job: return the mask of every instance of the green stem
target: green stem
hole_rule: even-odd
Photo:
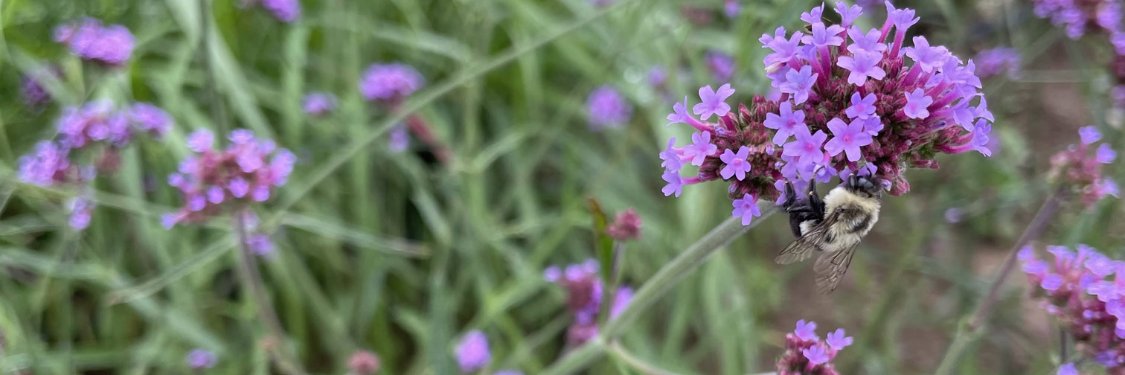
[[[608,345],[608,350],[612,355],[620,360],[633,369],[643,374],[650,375],[676,375],[677,373],[664,369],[640,359],[628,351],[617,342]]]
[[[235,225],[239,243],[238,254],[238,270],[246,287],[246,292],[254,299],[257,306],[258,318],[264,325],[268,333],[265,342],[273,347],[267,348],[274,362],[283,373],[291,375],[306,374],[295,361],[289,357],[286,342],[286,335],[281,326],[280,321],[267,292],[256,262],[255,256],[249,247],[245,216],[246,212],[239,212],[235,215]]]
[[[634,320],[644,311],[666,293],[681,280],[701,265],[712,254],[763,221],[775,211],[771,207],[748,226],[741,225],[740,218],[734,217],[729,218],[717,226],[674,259],[665,265],[647,282],[637,291],[633,298],[620,314],[609,322],[596,338],[562,358],[542,373],[545,374],[566,374],[578,372],[603,355],[606,342],[611,342]]]
[[[1018,252],[1026,245],[1040,236],[1058,211],[1062,203],[1061,198],[1063,191],[1059,187],[1048,197],[1012,248],[991,284],[988,292],[974,311],[959,327],[938,368],[934,375],[946,375],[953,374],[964,353],[975,340],[983,335],[988,318],[993,306],[998,301],[1000,288],[1007,277],[1015,267]]]

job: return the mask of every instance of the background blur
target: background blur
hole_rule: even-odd
[[[779,26],[800,27],[799,17],[814,1],[741,1],[741,9],[728,15],[723,1],[620,0],[606,7],[583,0],[303,0],[300,20],[283,24],[257,6],[241,6],[239,0],[114,1],[0,0],[0,211],[0,373],[189,373],[183,356],[196,347],[217,353],[216,374],[270,373],[252,303],[241,294],[230,227],[224,221],[164,229],[158,217],[183,204],[164,178],[188,152],[183,138],[194,129],[210,128],[220,135],[242,126],[273,138],[300,158],[289,183],[259,213],[277,219],[275,254],[262,260],[262,272],[287,332],[304,365],[314,373],[345,374],[348,358],[357,348],[379,353],[384,373],[455,373],[453,346],[471,328],[487,333],[492,351],[491,369],[518,369],[533,375],[561,357],[568,323],[564,289],[543,280],[543,269],[594,257],[588,198],[597,199],[610,215],[634,207],[643,219],[642,238],[626,245],[622,282],[636,286],[731,213],[723,184],[693,185],[678,200],[662,196],[658,154],[670,136],[687,139],[687,127],[664,127],[674,100],[729,80],[714,70],[717,53],[733,57],[732,84],[739,102],[768,93],[758,36]],[[912,30],[966,58],[991,47],[1014,47],[1024,56],[1021,74],[988,78],[984,84],[1002,144],[990,160],[974,153],[941,159],[941,170],[912,170],[910,194],[886,199],[882,218],[859,252],[841,289],[828,296],[816,295],[809,263],[780,268],[771,259],[792,237],[784,218],[776,214],[711,259],[630,326],[621,343],[641,362],[677,373],[743,374],[770,371],[796,319],[816,320],[823,331],[843,326],[857,341],[835,361],[844,374],[920,374],[934,371],[959,321],[972,309],[997,266],[1045,196],[1049,155],[1077,141],[1076,128],[1095,123],[1120,150],[1120,115],[1110,108],[1108,64],[1113,54],[1104,37],[1075,41],[1031,12],[1030,1],[895,1],[917,9],[922,22]],[[177,124],[163,140],[139,142],[123,154],[121,171],[98,179],[92,199],[98,203],[90,228],[80,233],[68,228],[66,203],[75,191],[34,187],[13,178],[18,157],[54,133],[59,109],[97,98],[153,102],[169,112]],[[1048,374],[1058,365],[1056,325],[1025,295],[1024,276],[1017,271],[1006,286],[988,334],[973,347],[959,369],[960,374]],[[455,163],[441,165],[420,141],[402,154],[388,148],[391,114],[363,101],[356,84],[367,64],[393,62],[413,65],[427,83],[408,103],[452,150]],[[117,70],[84,64],[50,39],[53,27],[85,16],[128,26],[138,39],[132,62]],[[1066,206],[1041,241],[1062,244],[1088,243],[1110,255],[1121,255],[1125,231],[1119,200],[1109,199],[1089,207]],[[586,96],[601,85],[614,86],[634,105],[632,120],[621,128],[591,131],[586,119]],[[50,105],[31,109],[18,96],[21,76],[51,63],[65,71]],[[341,107],[328,117],[314,118],[301,112],[301,97],[313,90],[337,94]],[[646,373],[616,356],[597,361],[589,373]],[[878,6],[859,22],[880,25],[885,13]],[[664,85],[651,84],[653,68],[667,73]],[[1109,167],[1120,182],[1121,168]]]

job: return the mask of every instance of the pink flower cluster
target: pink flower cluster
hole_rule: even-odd
[[[700,103],[690,106],[687,101],[675,104],[669,122],[689,125],[696,130],[689,145],[677,148],[674,138],[662,154],[666,195],[679,195],[684,185],[713,180],[727,180],[735,216],[742,216],[744,225],[760,214],[755,204],[761,198],[777,198],[786,181],[802,184],[860,173],[875,176],[895,195],[905,194],[910,187],[903,174],[910,167],[937,168],[935,154],[977,151],[989,157],[992,115],[989,111],[972,61],[964,63],[943,46],[933,46],[922,36],[913,37],[910,45],[905,44],[907,30],[918,21],[912,9],[896,9],[887,2],[888,17],[882,27],[865,31],[852,23],[863,13],[860,7],[839,2],[836,9],[842,20],[840,25],[823,23],[823,5],[801,15],[810,26],[811,34],[796,31],[791,34],[781,28],[760,38],[762,45],[772,51],[763,60],[773,88],[781,93],[776,100],[757,97],[734,113],[726,101],[736,91],[727,84],[715,89],[708,85],[699,90]],[[691,177],[681,177],[680,169],[688,165],[699,166],[699,173]]]
[[[21,157],[18,163],[18,176],[24,182],[44,187],[57,186],[73,186],[82,187],[91,181],[100,173],[113,173],[118,167],[120,150],[128,146],[137,135],[144,133],[160,138],[172,125],[172,119],[162,109],[147,103],[137,103],[124,110],[116,109],[112,103],[107,101],[94,101],[80,107],[65,108],[56,123],[57,133],[55,139],[38,142],[30,153]],[[71,226],[78,230],[85,229],[89,222],[93,207],[92,203],[82,197],[71,203]]]
[[[564,269],[554,266],[547,268],[544,272],[544,277],[547,281],[558,284],[567,290],[567,306],[574,316],[574,320],[569,328],[567,337],[569,345],[574,346],[580,345],[595,337],[598,333],[597,318],[603,302],[603,290],[604,286],[599,276],[599,265],[596,260],[590,259],[582,263],[568,265]],[[632,289],[628,287],[620,287],[614,295],[614,300],[610,310],[610,318],[615,317],[627,306],[633,295]]]
[[[135,44],[134,37],[128,29],[120,25],[104,25],[98,20],[91,18],[85,18],[79,21],[57,27],[54,32],[54,41],[65,44],[73,54],[83,59],[113,66],[124,65],[131,57]]]
[[[199,222],[219,214],[228,206],[239,206],[252,202],[264,202],[272,196],[275,188],[284,185],[296,161],[295,156],[286,149],[278,148],[274,142],[257,138],[251,131],[243,129],[232,131],[228,137],[230,144],[224,149],[215,149],[214,135],[208,129],[194,131],[188,138],[188,148],[195,154],[182,161],[177,172],[168,176],[168,184],[179,189],[183,197],[184,207],[175,213],[166,214],[162,220],[165,227],[169,228],[180,222]]]
[[[1079,129],[1080,143],[1076,145],[1071,145],[1066,149],[1055,154],[1051,159],[1052,168],[1048,175],[1050,179],[1062,182],[1080,196],[1084,204],[1090,205],[1107,196],[1119,197],[1119,188],[1116,182],[1103,174],[1102,166],[1113,162],[1116,158],[1116,152],[1106,143],[1102,143],[1095,148],[1094,145],[1101,140],[1102,135],[1093,125]]]
[[[832,362],[840,351],[854,342],[853,338],[846,335],[844,329],[838,329],[828,334],[822,341],[815,332],[817,326],[815,322],[799,320],[793,332],[786,334],[785,351],[777,362],[777,375],[839,375]]]
[[[1120,0],[1034,0],[1034,12],[1038,17],[1048,19],[1057,26],[1063,27],[1070,38],[1077,39],[1086,33],[1101,30],[1108,34],[1110,39],[1118,54],[1125,55],[1125,24],[1122,23],[1123,9],[1124,3]]]
[[[1063,246],[1048,246],[1046,251],[1053,255],[1055,261],[1049,262],[1038,258],[1031,246],[1025,247],[1019,252],[1018,257],[1032,287],[1032,296],[1038,299],[1046,312],[1059,319],[1074,341],[1078,352],[1106,367],[1108,374],[1125,374],[1125,262],[1111,259],[1089,246],[1080,244],[1075,251]]]

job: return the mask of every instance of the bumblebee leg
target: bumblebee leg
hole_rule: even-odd
[[[783,202],[782,207],[788,211],[789,207],[793,206],[796,201],[797,195],[793,186],[791,182],[787,181],[786,184],[784,193],[787,199]]]
[[[823,220],[825,216],[825,204],[816,191],[814,182],[810,182],[809,190],[807,194],[808,198],[808,204],[812,217],[809,218],[819,221]]]

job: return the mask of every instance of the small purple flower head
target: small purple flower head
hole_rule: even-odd
[[[986,78],[996,76],[1003,74],[1010,78],[1015,78],[1019,76],[1021,67],[1022,59],[1018,51],[1012,48],[995,48],[980,51],[973,60],[976,62],[976,69],[975,73],[982,78]]]
[[[835,156],[843,152],[846,154],[848,160],[854,162],[861,159],[861,153],[860,148],[868,145],[872,143],[872,136],[864,131],[865,120],[854,120],[849,124],[836,118],[834,118],[828,122],[828,126],[834,137],[825,144],[825,149],[830,156]]]
[[[368,67],[359,83],[360,92],[367,100],[380,102],[388,104],[397,104],[423,86],[423,78],[414,68],[403,64],[393,63],[391,64],[374,64]]]
[[[301,7],[298,0],[261,0],[261,6],[270,13],[278,20],[287,23],[291,23],[295,21],[300,17],[301,11]]]
[[[858,28],[852,28],[848,30],[848,35],[853,42],[852,44],[848,45],[847,50],[852,53],[856,53],[862,51],[881,54],[887,49],[887,45],[880,40],[881,32],[877,29],[871,29],[865,34]]]
[[[795,334],[799,339],[809,341],[814,341],[818,339],[818,337],[815,332],[817,325],[816,323],[811,321],[800,320],[796,323],[796,327],[794,331]]]
[[[757,199],[754,195],[747,194],[741,198],[733,201],[733,207],[732,216],[741,218],[741,222],[743,226],[749,225],[752,222],[753,218],[761,216],[761,211],[757,204]]]
[[[491,355],[487,337],[482,331],[476,330],[472,330],[463,336],[455,349],[456,358],[462,373],[471,373],[479,370],[485,367],[491,359]]]
[[[692,109],[694,114],[699,116],[703,120],[707,120],[713,115],[721,117],[730,112],[731,107],[725,102],[735,91],[728,83],[719,87],[718,90],[713,89],[710,85],[700,88],[698,92],[701,102],[695,105]]]
[[[214,353],[204,349],[193,349],[185,356],[185,361],[189,368],[196,370],[210,369],[210,368],[214,367],[217,362],[217,357]]]
[[[819,163],[824,159],[825,154],[822,146],[823,146],[827,138],[827,134],[819,130],[814,134],[810,134],[808,128],[799,128],[795,140],[784,145],[783,155],[797,158],[797,165],[811,165]]]
[[[1098,141],[1102,139],[1102,135],[1096,126],[1090,125],[1079,129],[1079,132],[1081,143],[1085,145],[1089,145]]]
[[[779,108],[779,114],[768,113],[763,124],[766,128],[772,129],[776,131],[772,140],[775,145],[783,145],[791,136],[795,135],[798,128],[805,128],[808,126],[804,123],[805,117],[805,113],[801,110],[793,111],[791,102],[782,102]]]
[[[720,173],[724,180],[735,176],[739,181],[745,179],[746,175],[750,170],[751,166],[747,159],[749,156],[750,149],[745,146],[741,146],[736,154],[729,149],[724,150],[724,152],[720,157],[721,161],[725,164]]]
[[[841,328],[828,334],[826,339],[826,343],[834,350],[838,351],[843,349],[853,343],[853,338],[846,335],[845,331]]]
[[[93,202],[85,198],[79,197],[71,200],[69,204],[70,210],[70,216],[68,222],[69,226],[74,229],[80,231],[84,230],[89,226],[93,212],[94,206]]]
[[[186,206],[165,221],[165,225],[185,221],[198,222],[220,213],[226,206],[262,202],[273,196],[272,191],[286,183],[296,161],[296,157],[286,149],[278,148],[273,141],[257,138],[251,131],[243,129],[232,131],[228,138],[231,144],[224,150],[214,150],[214,138],[210,131],[202,128],[188,136],[188,148],[196,153],[181,163],[178,171],[169,177],[169,184],[180,190]]]
[[[373,352],[365,350],[358,350],[349,357],[347,364],[350,374],[357,375],[372,375],[380,371],[381,366],[381,362],[377,354]]]
[[[1108,144],[1102,143],[1098,148],[1096,152],[1095,157],[1098,163],[1104,164],[1108,164],[1112,163],[1115,159],[1117,154]]]
[[[830,359],[829,354],[823,347],[819,346],[814,346],[809,348],[802,350],[802,353],[812,366],[816,366],[821,365],[827,363]]]
[[[50,141],[42,141],[37,143],[31,153],[20,158],[18,170],[19,179],[27,183],[47,187],[71,181],[75,174],[69,159],[69,149]]]
[[[881,54],[870,52],[860,50],[855,52],[853,56],[840,56],[838,62],[838,66],[850,71],[848,82],[858,86],[865,84],[868,78],[879,80],[883,79],[886,75],[885,71],[877,65],[881,59]]]
[[[811,25],[818,23],[822,23],[824,4],[814,7],[808,12],[804,12],[800,15],[800,19],[805,22]]]
[[[741,11],[741,4],[739,0],[724,0],[724,14],[729,18],[736,18]]]
[[[802,38],[802,42],[806,44],[818,47],[839,46],[843,43],[843,38],[839,36],[845,31],[841,26],[835,25],[826,26],[823,22],[812,23],[811,35],[807,35]]]
[[[607,228],[607,233],[617,241],[621,241],[634,240],[639,238],[642,222],[640,217],[632,207],[617,214],[616,218]]]
[[[794,98],[794,104],[801,104],[806,101],[812,88],[816,81],[818,74],[812,72],[811,67],[807,65],[798,70],[790,70],[785,75],[785,83],[781,85],[780,90],[784,93],[792,94]]]
[[[964,219],[965,215],[964,209],[956,207],[950,207],[944,211],[943,216],[947,223],[955,224],[960,222]]]
[[[850,118],[855,119],[866,119],[874,117],[877,117],[875,105],[876,98],[875,94],[868,94],[862,97],[858,91],[852,94],[850,101],[850,106],[845,110],[845,114]],[[881,128],[881,121],[879,121],[880,126]]]
[[[718,147],[712,141],[711,132],[701,131],[692,134],[692,143],[682,149],[682,159],[689,159],[691,164],[697,166],[701,166],[706,158],[717,153]],[[671,149],[674,143],[674,137],[669,147]],[[680,169],[679,167],[674,169]]]
[[[140,131],[147,132],[157,137],[163,136],[172,127],[173,123],[172,118],[165,111],[158,107],[149,103],[134,103],[128,110],[129,117],[132,122]]]
[[[1080,375],[1076,367],[1073,363],[1066,363],[1059,367],[1057,371],[1057,375]]]
[[[948,50],[944,47],[939,46],[935,47],[930,46],[927,39],[923,36],[915,36],[913,39],[914,47],[907,47],[903,49],[904,53],[918,64],[923,71],[928,73],[932,72],[936,69],[942,67],[951,56]]]
[[[323,92],[315,92],[307,94],[303,99],[302,104],[304,112],[311,116],[318,117],[326,115],[332,112],[337,106],[337,99],[334,94]]]
[[[105,26],[98,20],[91,18],[85,18],[77,22],[60,26],[55,31],[55,41],[66,45],[73,54],[85,60],[92,61],[112,66],[124,65],[131,57],[135,44],[134,38],[128,29],[120,25],[113,25]]]
[[[634,293],[633,289],[629,287],[620,287],[614,295],[614,302],[610,309],[610,317],[615,318],[618,316],[627,308],[633,297]]]
[[[388,141],[388,146],[391,152],[396,153],[400,153],[408,149],[410,145],[410,136],[406,127],[400,124],[393,127],[390,131]]]
[[[666,86],[667,80],[667,73],[663,67],[659,66],[654,66],[647,72],[646,79],[648,84],[654,88],[662,88]]]
[[[841,16],[841,24],[845,27],[850,27],[854,22],[857,19],[862,15],[863,9],[860,5],[850,5],[843,1],[838,1],[835,6],[834,10]]]
[[[666,196],[672,196],[679,197],[682,193],[684,182],[678,171],[679,170],[671,170],[663,172],[662,179],[667,183],[662,189],[662,193]]]
[[[903,109],[904,112],[907,117],[915,119],[924,119],[929,117],[930,113],[927,108],[933,103],[933,99],[926,95],[921,88],[916,88],[915,90],[906,94],[906,104]]]
[[[59,68],[54,66],[49,68],[40,68],[27,75],[21,77],[20,93],[26,105],[30,107],[37,108],[44,106],[52,100],[51,94],[43,86],[42,80],[52,77],[56,79],[60,78],[62,74]]]
[[[622,94],[614,88],[610,86],[601,86],[592,91],[588,96],[586,104],[588,120],[591,128],[597,130],[608,128],[619,128],[630,121],[633,109],[632,106]]]
[[[733,57],[725,53],[717,51],[712,51],[707,53],[705,57],[707,66],[716,81],[728,81],[733,77],[735,70],[735,62]]]

